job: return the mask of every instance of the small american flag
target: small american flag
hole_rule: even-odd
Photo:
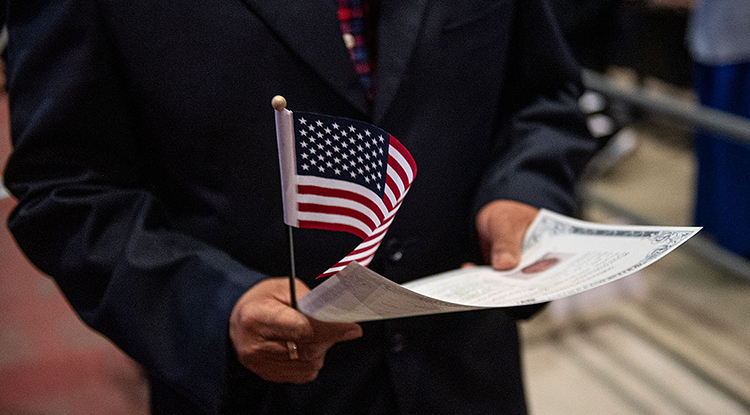
[[[343,231],[359,236],[363,241],[353,251],[321,275],[325,277],[336,273],[354,260],[364,266],[369,265],[416,175],[416,164],[404,146],[384,130],[360,121],[306,112],[293,112],[285,110],[275,111],[283,194],[284,216],[285,223],[294,227]]]

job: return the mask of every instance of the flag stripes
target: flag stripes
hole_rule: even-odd
[[[356,261],[365,266],[369,265],[382,241],[416,174],[416,164],[406,148],[391,135],[374,126],[358,121],[309,113],[285,111],[277,115],[277,137],[280,143],[279,148],[294,153],[291,157],[280,157],[280,160],[293,160],[294,166],[282,165],[282,182],[285,186],[285,220],[290,226],[348,232],[361,238],[362,242],[344,258],[323,273],[321,277],[332,275],[342,269],[350,262]]]

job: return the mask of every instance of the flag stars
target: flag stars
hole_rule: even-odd
[[[308,121],[303,117],[298,119],[296,127],[298,133],[298,152],[300,173],[316,175],[324,177],[347,180],[367,187],[377,192],[382,192],[385,187],[384,180],[386,173],[385,168],[386,160],[384,156],[388,151],[388,136],[377,129],[373,130],[364,128],[359,128],[356,122],[343,126],[328,118],[319,118],[315,117]]]

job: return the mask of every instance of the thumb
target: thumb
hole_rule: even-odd
[[[476,218],[477,231],[488,262],[494,269],[502,271],[510,270],[518,265],[521,259],[523,241],[527,230],[538,212],[536,208],[519,202],[504,200],[499,200],[490,203],[481,209]]]
[[[490,263],[493,268],[500,271],[506,271],[514,268],[520,263],[522,242],[523,242],[524,232],[511,232],[500,232],[494,239],[492,244],[490,256]]]
[[[361,337],[363,333],[362,328],[359,324],[355,323],[326,322],[310,319],[317,339],[320,341],[335,343],[343,341],[352,340]]]

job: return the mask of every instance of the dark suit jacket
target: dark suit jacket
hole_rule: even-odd
[[[397,137],[413,153],[420,173],[371,267],[399,283],[479,259],[473,220],[477,208],[495,199],[509,199],[571,213],[575,178],[595,146],[576,107],[578,72],[541,0],[382,0],[379,5],[377,87],[376,100],[369,106],[343,43],[332,0],[9,0],[6,7],[10,38],[7,54],[14,151],[5,174],[6,185],[20,200],[8,223],[21,248],[38,267],[53,277],[82,318],[142,364],[151,376],[155,413],[216,413],[221,406],[228,413],[328,414],[385,413],[521,413],[525,412],[515,320],[500,309],[366,324],[364,338],[333,347],[317,380],[301,386],[267,384],[236,365],[227,336],[228,317],[238,296],[264,278],[289,274],[287,243],[283,221],[271,96],[285,95],[289,108],[369,120]],[[351,234],[299,230],[295,237],[300,277],[313,287],[315,276],[342,257],[359,242]]]

